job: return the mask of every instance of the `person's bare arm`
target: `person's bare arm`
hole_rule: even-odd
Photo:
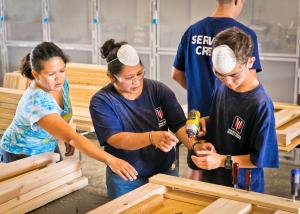
[[[66,122],[62,119],[60,115],[53,113],[55,114],[49,114],[42,118],[38,122],[39,126],[53,136],[61,140],[62,141],[70,143],[73,146],[89,156],[104,163],[109,166],[112,170],[114,172],[120,176],[125,180],[129,179],[130,180],[136,179],[136,175],[137,173],[135,169],[127,162],[113,156],[99,148],[85,137],[79,134]]]
[[[186,81],[185,74],[184,72],[173,67],[172,69],[172,73],[171,75],[173,79],[174,80],[180,84],[180,86],[182,86],[185,90],[186,88]]]
[[[165,152],[169,151],[175,146],[178,141],[178,139],[172,133],[165,131],[152,131],[150,132],[138,133],[126,132],[122,132],[115,134],[108,138],[107,143],[108,143],[112,146],[118,149],[131,150],[137,150],[144,147],[148,146],[152,144],[156,147]]]

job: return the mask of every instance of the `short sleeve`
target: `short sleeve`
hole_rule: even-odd
[[[181,106],[177,100],[177,99],[173,91],[165,85],[161,83],[159,89],[160,97],[164,114],[165,114],[167,120],[168,128],[174,133],[176,133],[179,129],[185,125],[186,119],[185,115]]]
[[[100,141],[101,146],[104,146],[107,139],[111,136],[120,132],[123,130],[119,119],[113,109],[113,104],[104,96],[100,94],[96,94],[92,99],[90,103],[90,112],[92,120],[98,140]]]
[[[260,105],[254,119],[254,123],[253,128],[251,134],[251,151],[250,156],[251,162],[260,168],[266,167],[270,167],[275,168],[279,167],[278,150],[277,140],[275,127],[274,110],[273,105],[270,101],[270,103],[265,103]]]
[[[178,47],[176,57],[175,55],[175,59],[173,65],[175,68],[184,72],[185,72],[185,48],[187,41],[187,30],[182,37],[182,38]]]
[[[257,37],[255,33],[254,32],[252,36],[253,46],[253,54],[251,54],[255,57],[255,61],[253,65],[253,69],[257,70],[255,71],[258,72],[262,71],[262,67],[261,66],[259,54],[258,45]]]
[[[37,90],[32,96],[29,101],[27,106],[26,106],[25,110],[28,115],[30,125],[33,130],[37,130],[39,126],[38,126],[37,122],[41,119],[47,115],[51,114],[56,113],[58,114],[57,107],[57,105],[52,97],[45,92],[41,90]]]

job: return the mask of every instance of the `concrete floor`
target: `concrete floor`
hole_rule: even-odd
[[[85,213],[109,201],[106,195],[105,174],[105,165],[84,155],[83,154],[83,158],[82,165],[83,175],[89,178],[89,185],[81,190],[77,191],[44,206],[29,213],[32,214],[46,214],[61,213],[66,214],[81,213]],[[284,197],[290,197],[290,182],[289,180],[290,170],[296,166],[288,164],[284,164],[282,163],[279,169],[269,169],[265,170],[265,192],[268,194]],[[183,146],[180,149],[180,176],[185,178],[187,174],[186,157],[186,150]],[[98,143],[93,134],[88,137],[91,139],[98,145]],[[78,151],[74,156],[74,158],[78,158]]]

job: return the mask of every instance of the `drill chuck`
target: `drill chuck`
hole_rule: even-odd
[[[197,136],[200,130],[200,112],[196,110],[191,110],[188,114],[188,116],[186,124],[186,132],[189,138],[192,137]]]

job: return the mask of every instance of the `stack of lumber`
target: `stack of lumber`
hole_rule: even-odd
[[[94,130],[91,119],[89,111],[89,105],[91,97],[98,91],[105,86],[110,82],[107,76],[107,66],[99,65],[88,64],[74,63],[68,63],[66,66],[67,79],[69,80],[70,88],[70,94],[73,110],[73,121],[76,125],[77,129],[82,131],[93,132]]]
[[[28,86],[30,82],[30,80],[22,76],[20,72],[16,71],[15,72],[7,73],[4,74],[3,87],[8,88],[14,89],[25,90]]]
[[[88,179],[82,176],[79,160],[66,160],[56,163],[60,158],[59,154],[51,153],[45,153],[40,155],[30,157],[9,163],[0,165],[0,213],[24,213],[35,209],[88,185]]]
[[[17,106],[20,99],[24,91],[22,90],[13,89],[5,88],[0,87],[0,134],[4,132],[11,123],[16,111]]]
[[[149,183],[146,184],[126,194],[103,205],[89,212],[89,214],[109,214],[113,213],[132,214],[151,214],[174,213],[225,214],[246,214],[250,213],[261,214],[285,214],[300,213],[300,202],[288,199],[265,194],[242,190],[224,186],[172,176],[161,174],[157,174],[149,179]]]
[[[275,122],[276,132],[278,143],[279,149],[283,151],[289,151],[296,147],[296,146],[300,144],[300,107],[292,104],[274,103],[275,111]]]

